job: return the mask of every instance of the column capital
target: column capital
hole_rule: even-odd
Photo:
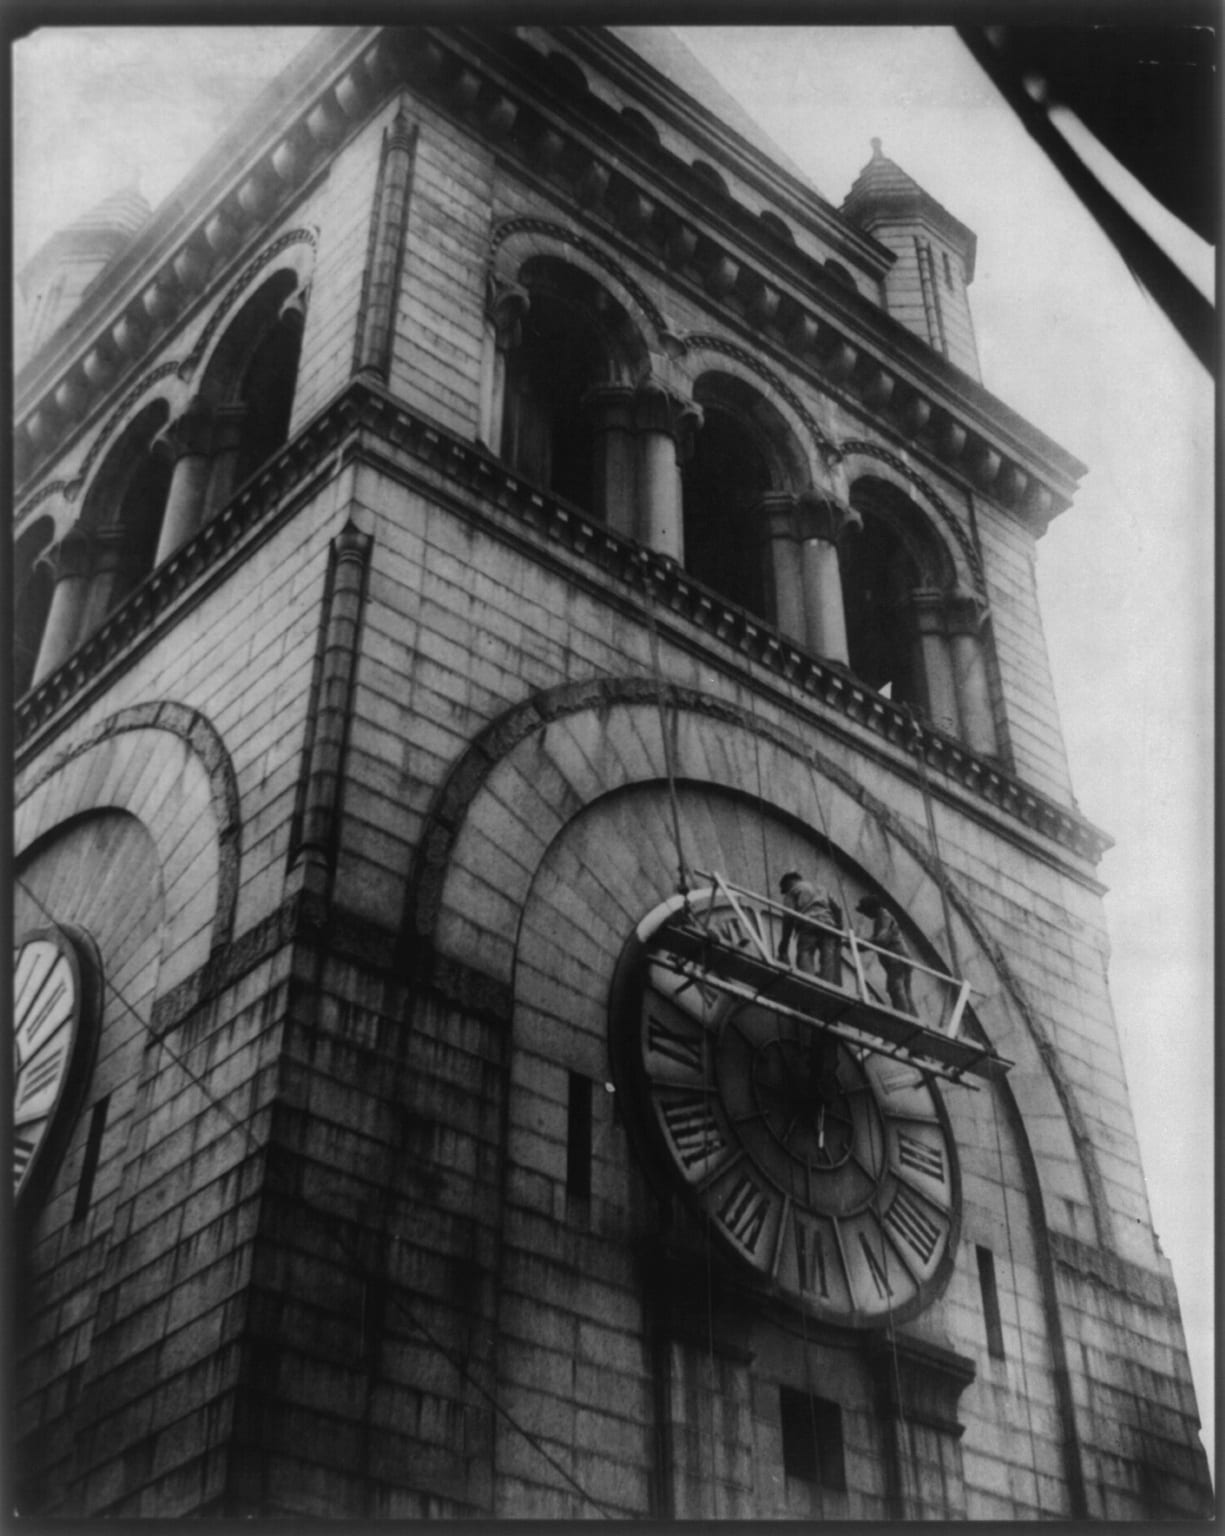
[[[154,439],[154,446],[169,454],[174,461],[188,455],[206,455],[211,452],[214,416],[214,409],[199,396],[194,396],[181,411],[164,426]]]
[[[635,390],[629,386],[613,384],[601,384],[589,388],[582,397],[581,405],[588,418],[597,430],[630,430],[634,422]]]
[[[909,614],[918,633],[942,635],[947,633],[947,610],[948,600],[946,594],[938,589],[930,588],[915,588],[908,593],[903,607]]]
[[[76,522],[69,528],[61,539],[44,552],[37,563],[47,569],[54,581],[87,577],[93,568],[96,545],[96,536]]]
[[[817,539],[835,545],[848,529],[862,527],[862,520],[859,513],[833,496],[812,490],[805,490],[795,497],[797,537],[803,541]]]
[[[304,325],[311,294],[311,285],[307,283],[298,287],[283,301],[278,312],[278,320],[294,319],[299,325]]]
[[[796,541],[799,537],[796,514],[797,499],[793,492],[772,490],[765,493],[757,502],[752,510],[753,521],[760,529],[760,539],[769,541],[784,540]]]
[[[492,272],[487,278],[486,297],[486,313],[493,325],[498,349],[508,351],[519,345],[522,339],[522,322],[530,306],[530,294],[525,286]]]
[[[952,635],[978,635],[986,615],[986,606],[975,593],[958,588],[945,599],[947,630]]]
[[[696,437],[704,419],[702,409],[692,400],[683,398],[651,378],[638,386],[634,396],[634,424],[639,432],[655,432],[671,436],[676,444],[678,460],[686,459],[692,451]]]

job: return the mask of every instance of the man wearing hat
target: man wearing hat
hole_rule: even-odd
[[[898,924],[876,896],[866,895],[857,903],[856,911],[872,919],[874,926],[868,940],[879,949],[903,957],[908,957],[908,952]],[[885,973],[887,990],[891,1004],[900,1011],[912,1014],[917,1013],[911,993],[911,966],[898,960],[890,960],[886,954],[880,954],[879,958]]]
[[[809,974],[818,974],[813,956],[819,952],[821,979],[836,986],[841,986],[841,938],[838,934],[795,922],[791,912],[837,929],[842,927],[842,914],[837,902],[826,892],[804,879],[798,871],[792,870],[782,876],[780,883],[784,903],[790,910],[784,920],[777,952],[777,959],[786,963],[791,936],[795,935],[795,967]]]

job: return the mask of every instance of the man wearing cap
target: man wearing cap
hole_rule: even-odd
[[[868,940],[879,949],[908,959],[908,951],[897,922],[876,896],[866,895],[857,903],[856,911],[872,919],[873,927]],[[900,1011],[912,1014],[917,1013],[911,993],[911,966],[903,961],[893,960],[883,953],[878,955],[885,973],[887,990],[891,1004]]]
[[[841,938],[838,934],[795,922],[791,913],[812,919],[835,929],[842,928],[842,915],[839,906],[828,893],[804,879],[798,871],[792,870],[783,875],[780,884],[784,903],[790,910],[784,920],[777,952],[777,959],[786,963],[791,936],[795,935],[795,967],[809,974],[818,974],[813,955],[820,953],[820,978],[836,986],[841,986]]]

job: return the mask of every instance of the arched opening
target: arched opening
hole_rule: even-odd
[[[911,555],[886,521],[866,513],[861,530],[850,532],[842,549],[843,591],[850,668],[873,688],[898,702],[916,702],[910,642],[906,627],[906,606],[910,593],[919,583]],[[852,496],[852,504],[863,511]]]
[[[13,639],[13,675],[14,697],[19,698],[30,687],[55,586],[51,571],[44,559],[54,538],[54,525],[50,518],[41,518],[18,538],[14,552],[13,579],[14,624]]]
[[[765,399],[740,379],[714,372],[699,379],[693,395],[703,412],[703,425],[697,435],[694,452],[683,472],[685,568],[724,596],[771,623],[775,620],[769,550],[760,513],[761,501],[770,491],[799,490],[806,480],[802,459],[783,420]]]
[[[954,724],[945,697],[952,697],[942,605],[954,582],[949,556],[916,505],[896,486],[870,475],[858,479],[851,488],[850,503],[862,518],[862,527],[849,533],[841,551],[842,583],[850,668],[870,686],[896,702],[909,704],[947,727]]]
[[[239,389],[239,401],[245,409],[236,464],[235,483],[240,484],[288,439],[301,348],[302,330],[301,319],[297,314],[289,313],[282,316],[260,342],[248,364]]]
[[[759,617],[768,618],[761,546],[756,540],[753,511],[772,484],[767,458],[755,436],[732,411],[718,404],[704,405],[704,419],[693,457],[683,471],[684,541],[686,567],[694,576]]]
[[[200,387],[200,400],[219,413],[214,466],[206,517],[224,503],[237,486],[251,474],[288,439],[300,357],[303,315],[300,304],[291,302],[300,282],[297,273],[288,270],[276,273],[240,308],[209,360]],[[219,429],[224,414],[233,413],[229,433]]]
[[[130,424],[106,458],[82,505],[81,525],[99,538],[99,543],[81,638],[90,633],[153,568],[173,470],[169,456],[155,439],[168,420],[169,408],[163,400],[148,405]]]
[[[526,262],[519,279],[531,297],[522,321],[520,339],[507,356],[500,451],[517,472],[599,517],[605,501],[596,482],[598,467],[594,425],[583,401],[589,390],[598,385],[627,381],[642,368],[637,356],[642,350],[626,313],[591,277],[551,257],[537,257]]]

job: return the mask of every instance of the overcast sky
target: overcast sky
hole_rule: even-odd
[[[870,155],[870,138],[978,236],[977,270],[971,294],[985,385],[1091,467],[1071,511],[1058,518],[1039,547],[1039,591],[1076,790],[1083,813],[1118,840],[1101,867],[1114,950],[1111,981],[1157,1231],[1175,1268],[1209,1456],[1213,1456],[1213,1247],[1212,738],[1213,403],[1210,382],[949,29],[847,28],[685,29],[684,39],[831,201],[839,204]],[[14,50],[14,247],[17,266],[50,233],[119,187],[136,183],[152,203],[166,195],[268,74],[298,51],[311,29],[124,29],[40,32]]]

